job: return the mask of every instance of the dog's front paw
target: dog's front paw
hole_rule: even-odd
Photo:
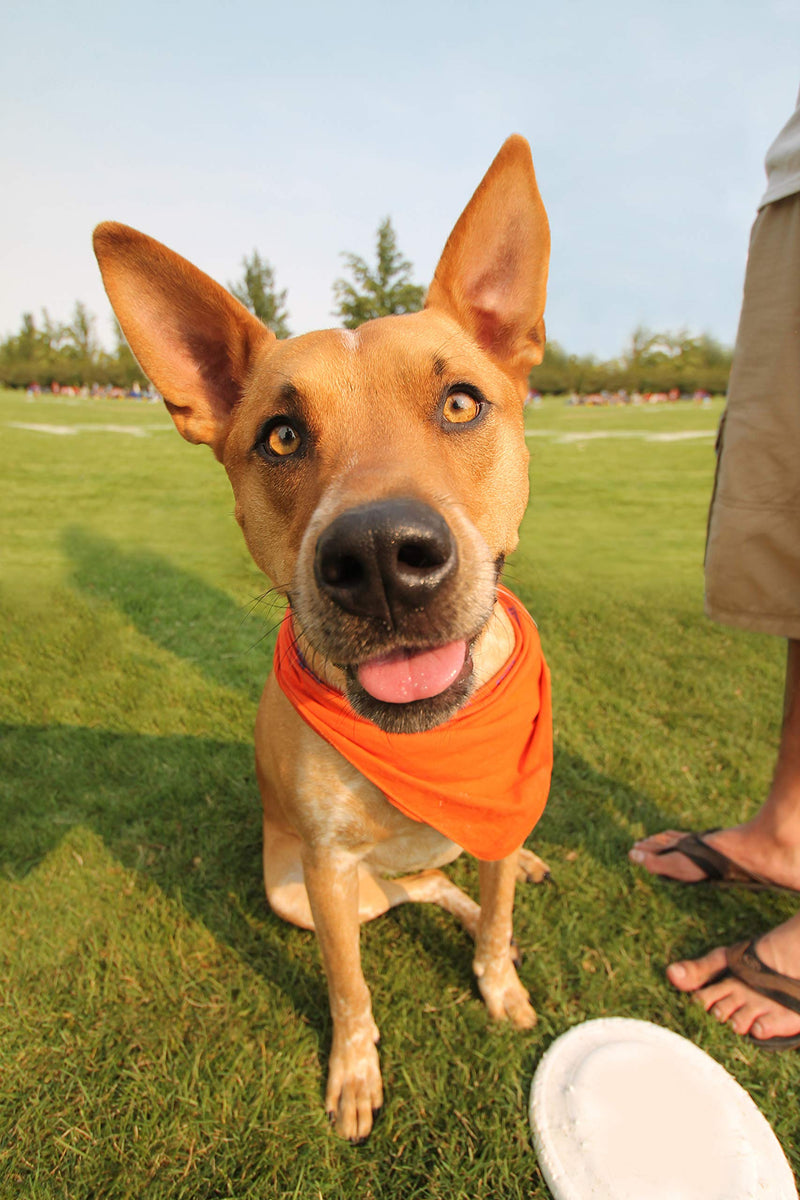
[[[538,855],[522,847],[519,851],[517,877],[517,882],[541,883],[550,879],[550,870],[548,866]]]
[[[522,1030],[533,1028],[537,1022],[537,1015],[530,1002],[528,993],[521,983],[511,960],[507,959],[498,963],[493,963],[483,966],[476,961],[474,967],[479,989],[492,1019],[499,1021],[509,1020],[515,1028]]]
[[[375,1043],[378,1036],[377,1030],[373,1024],[371,1029],[335,1029],[331,1053],[326,1094],[326,1111],[338,1135],[352,1142],[362,1142],[371,1132],[375,1115],[383,1104],[383,1092],[379,1058]]]

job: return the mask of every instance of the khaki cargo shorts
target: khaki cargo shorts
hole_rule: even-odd
[[[800,193],[768,205],[759,212],[752,230],[742,307],[726,406],[719,433],[717,472],[709,516],[705,572],[707,614],[715,620],[748,629],[800,640]]]

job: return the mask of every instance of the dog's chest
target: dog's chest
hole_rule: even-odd
[[[298,809],[301,813],[305,836],[314,843],[327,842],[349,850],[384,874],[405,873],[445,865],[461,854],[461,847],[428,825],[407,817],[388,801],[378,787],[363,776],[336,750],[325,742],[309,728],[305,726],[296,766],[294,793]]]

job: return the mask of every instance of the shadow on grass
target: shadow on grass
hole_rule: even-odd
[[[114,605],[139,631],[156,645],[189,663],[213,682],[242,692],[257,702],[270,666],[276,631],[283,614],[283,599],[272,594],[266,578],[262,595],[241,608],[225,594],[153,552],[124,550],[109,540],[74,526],[64,532],[64,548],[73,565],[72,582],[77,589]]]
[[[154,737],[66,727],[15,727],[0,723],[0,819],[3,831],[0,865],[4,877],[19,880],[59,844],[70,827],[90,827],[124,866],[146,875],[233,950],[253,969],[289,995],[296,1008],[316,1027],[327,1008],[322,973],[302,968],[295,955],[286,956],[287,941],[311,937],[284,924],[268,910],[261,879],[261,821],[250,746],[182,736]]]
[[[189,910],[249,961],[254,968],[275,978],[274,963],[264,961],[288,937],[307,937],[273,916],[266,905],[261,878],[261,819],[251,745],[187,736],[153,736],[68,727],[0,726],[0,818],[3,828],[2,868],[7,877],[21,878],[58,845],[67,829],[81,824],[91,828],[125,866],[145,873],[169,895],[179,897]],[[567,753],[557,749],[552,798],[540,828],[543,838],[568,850],[580,848],[600,867],[628,873],[626,854],[631,840],[624,817],[654,826],[669,819],[645,797]],[[468,939],[449,938],[426,919],[426,905],[414,918],[404,918],[458,974],[471,954]],[[267,943],[264,950],[253,945],[254,923]]]

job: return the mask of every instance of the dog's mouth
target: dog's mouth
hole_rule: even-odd
[[[400,733],[422,732],[443,723],[462,707],[471,693],[473,667],[470,640],[459,639],[443,645],[417,649],[398,649],[346,669],[347,695],[351,705],[358,714],[368,719],[387,732]]]

